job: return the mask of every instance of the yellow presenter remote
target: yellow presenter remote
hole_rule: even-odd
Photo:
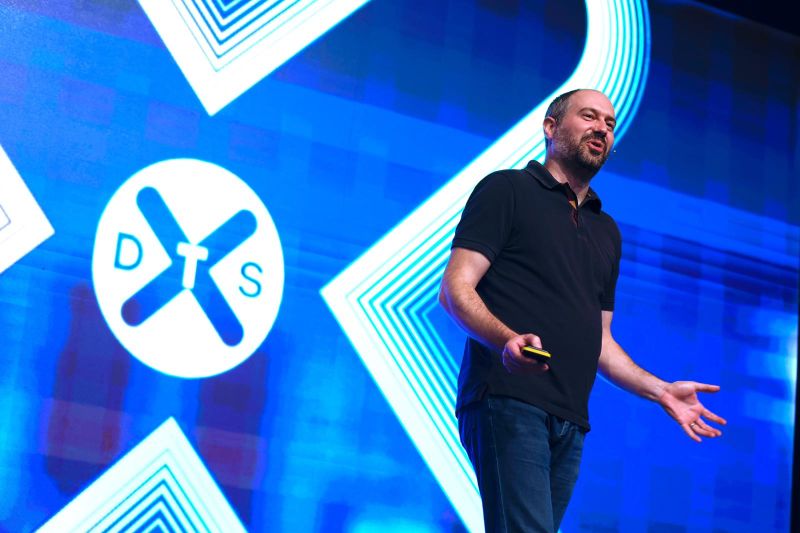
[[[547,351],[543,349],[530,346],[524,346],[522,349],[522,354],[527,357],[535,359],[541,363],[549,363],[551,359],[551,354]]]

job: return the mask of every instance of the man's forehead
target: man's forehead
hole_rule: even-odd
[[[601,92],[593,90],[581,90],[572,95],[569,102],[569,107],[575,110],[586,108],[592,108],[603,112],[611,116],[615,116],[615,112],[612,104],[605,94]]]

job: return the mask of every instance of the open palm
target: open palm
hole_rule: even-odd
[[[664,410],[679,424],[689,437],[698,442],[702,441],[701,436],[712,438],[720,436],[723,432],[707,423],[709,421],[722,425],[727,424],[726,420],[707,409],[699,400],[697,393],[702,392],[714,393],[720,390],[720,386],[688,381],[677,381],[667,385],[658,401]]]

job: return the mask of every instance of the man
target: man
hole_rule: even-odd
[[[597,371],[624,389],[658,403],[694,441],[722,434],[706,421],[725,424],[725,420],[704,408],[697,398],[697,392],[716,392],[720,387],[687,381],[667,383],[637,366],[612,337],[611,324],[621,251],[621,236],[613,219],[601,210],[601,200],[588,184],[608,158],[614,142],[615,113],[607,96],[593,90],[575,90],[556,97],[548,108],[543,126],[547,144],[544,166],[532,160],[524,170],[505,170],[490,174],[476,186],[462,214],[441,286],[440,303],[469,335],[459,377],[457,408],[461,438],[476,471],[487,531],[557,532],[577,478],[585,433],[589,430],[588,399]],[[545,364],[522,353],[524,346],[543,348],[553,355]]]

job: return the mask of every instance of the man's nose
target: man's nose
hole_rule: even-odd
[[[593,128],[593,132],[596,136],[604,138],[606,137],[609,131],[607,124],[603,121],[595,121]]]

